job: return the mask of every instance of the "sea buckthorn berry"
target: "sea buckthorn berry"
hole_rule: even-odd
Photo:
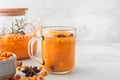
[[[61,62],[60,61],[59,66],[63,67],[65,65],[63,64],[65,63]]]
[[[12,58],[13,58],[13,56],[11,52],[8,52],[0,51],[0,60],[6,60]]]
[[[22,66],[22,62],[21,61],[17,61],[17,66],[21,66],[20,67]]]
[[[26,78],[22,78],[19,80],[28,80]]]
[[[28,80],[31,80],[31,77],[28,77]]]
[[[12,53],[11,52],[7,52],[7,57],[13,56],[12,55]]]
[[[16,77],[14,76],[9,80],[16,80]]]
[[[25,69],[28,67],[25,65],[23,65],[22,68]]]
[[[69,36],[70,37],[74,36],[75,35],[71,33]]]
[[[1,53],[1,57],[7,57],[7,56],[6,52],[2,52],[4,53]]]
[[[12,59],[13,57],[14,56],[10,56],[9,59]]]
[[[19,67],[16,67],[17,72],[18,71],[21,71],[21,67],[17,66]]]
[[[30,79],[31,80],[37,80],[32,77]]]
[[[35,74],[33,77],[34,80],[37,80],[37,76]]]
[[[47,71],[45,69],[41,74],[41,75],[46,76],[47,75]]]
[[[39,75],[39,79],[42,80],[43,80],[43,75]]]
[[[20,79],[21,77],[18,73],[16,76],[16,79]]]
[[[41,70],[43,69],[43,66],[38,66],[38,69]]]

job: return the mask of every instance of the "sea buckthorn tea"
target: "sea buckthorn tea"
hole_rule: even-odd
[[[58,27],[52,26],[54,27],[46,27],[42,28],[42,33],[41,37],[36,37],[31,40],[30,39],[29,46],[29,54],[32,59],[42,64],[43,66],[44,64],[45,69],[52,73],[57,74],[61,74],[70,72],[74,67],[75,65],[75,45],[76,39],[75,28],[67,27],[61,27],[63,26]],[[40,61],[34,57],[32,51],[31,52],[32,45],[37,39],[41,39],[41,44],[42,50],[41,48],[42,57],[42,61]]]

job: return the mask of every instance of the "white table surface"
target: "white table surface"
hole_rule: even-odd
[[[120,43],[77,43],[76,54],[76,64],[75,68],[71,73],[63,75],[58,75],[48,74],[45,78],[45,80],[120,80]],[[23,64],[26,64],[30,66],[30,65],[34,66],[32,65],[38,65],[38,64],[29,59],[27,60],[23,60]]]

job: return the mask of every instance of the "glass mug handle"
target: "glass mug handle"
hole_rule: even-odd
[[[43,37],[41,36],[39,37],[35,37],[30,40],[28,44],[28,53],[31,59],[36,62],[42,65],[46,64],[45,63],[42,59],[40,60],[36,57],[33,55],[33,46],[36,41],[40,39],[41,42],[43,39]]]

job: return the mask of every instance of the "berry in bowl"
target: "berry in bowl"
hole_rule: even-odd
[[[8,52],[0,51],[0,80],[3,80],[7,78],[7,79],[12,77],[12,75],[13,77],[16,72],[16,55],[11,52]]]

